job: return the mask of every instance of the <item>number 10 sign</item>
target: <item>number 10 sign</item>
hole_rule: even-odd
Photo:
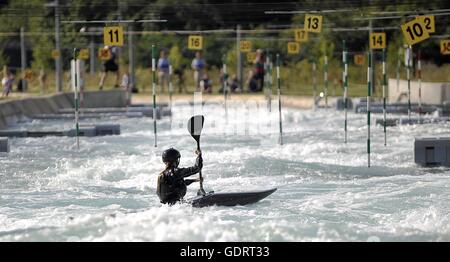
[[[120,26],[115,26],[113,27],[104,27],[104,45],[111,46],[123,46],[124,42],[124,37],[123,28]]]

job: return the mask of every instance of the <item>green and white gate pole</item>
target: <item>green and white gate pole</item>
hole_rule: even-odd
[[[271,62],[270,56],[268,53],[266,57],[265,67],[266,71],[265,70],[266,88],[267,106],[269,112],[271,112],[271,108],[272,92],[272,78],[271,80],[272,75]]]
[[[344,142],[347,143],[347,123],[348,99],[348,61],[346,45],[345,40],[343,40],[343,56],[344,70],[343,74],[344,90],[344,113],[345,117],[344,124]]]
[[[228,90],[228,84],[227,79],[228,81],[227,68],[226,61],[226,57],[224,54],[223,59],[223,86],[224,104],[225,113],[227,120],[228,118],[227,102]]]
[[[386,68],[386,50],[385,47],[382,51],[382,68],[383,80],[382,84],[383,94],[383,121],[384,141],[384,146],[388,145],[387,144],[387,140],[386,123],[386,101],[387,103],[386,94],[387,81]]]
[[[411,46],[408,46],[407,51],[406,59],[407,65],[406,64],[407,71],[407,75],[408,93],[408,120],[412,119],[411,118],[411,97],[410,80],[410,74],[411,58],[412,54],[411,51]]]
[[[396,82],[397,86],[397,92],[399,92],[400,78],[401,61],[400,56],[400,52],[397,56],[397,61],[396,76],[397,84]]]
[[[279,114],[279,144],[281,145],[283,144],[282,133],[282,116],[281,107],[282,109],[281,102],[281,88],[280,69],[280,58],[278,53],[276,56],[277,72],[277,76],[278,94]]]
[[[370,51],[368,54],[368,65],[367,76],[368,84],[367,103],[367,131],[368,129],[367,138],[367,149],[368,163],[368,167],[370,167],[370,124],[371,114],[370,107],[371,89],[372,91],[371,82],[371,57]]]
[[[269,108],[269,112],[271,112],[272,105],[271,104],[272,100],[273,84],[273,64],[272,55],[269,55],[269,88],[269,94],[270,98],[269,102],[270,102]]]
[[[422,51],[418,50],[418,80],[419,88],[418,95],[419,111],[418,109],[419,117],[419,124],[421,121],[422,108],[421,93],[421,84],[422,80],[421,71],[421,52]]]
[[[156,106],[156,64],[155,53],[156,53],[155,49],[155,45],[152,45],[152,86],[153,106],[153,113],[154,133],[154,147],[157,147],[157,123],[156,121],[157,117]]]
[[[173,72],[173,68],[171,64],[169,66],[169,100],[170,118],[170,126],[172,126],[172,103],[173,89],[172,78]]]
[[[325,103],[325,107],[328,108],[328,58],[326,54],[324,57],[324,89]]]
[[[77,149],[81,148],[80,147],[79,136],[79,98],[78,94],[80,78],[80,74],[79,69],[80,69],[79,62],[77,59],[77,50],[75,47],[73,52],[72,69],[72,81],[74,93],[74,97],[75,117],[75,125]]]
[[[313,84],[313,97],[314,103],[313,108],[315,111],[316,107],[317,85],[317,76],[316,78],[317,69],[315,61],[314,60],[312,64]]]

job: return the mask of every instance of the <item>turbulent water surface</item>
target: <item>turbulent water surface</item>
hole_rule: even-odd
[[[206,121],[201,140],[204,162],[205,189],[217,192],[233,192],[265,189],[277,187],[278,191],[258,203],[246,206],[194,208],[185,203],[170,207],[160,204],[155,192],[157,175],[163,168],[161,157],[162,150],[173,146],[181,151],[181,166],[193,165],[195,158],[195,142],[187,132],[186,123],[195,110],[187,104],[179,103],[174,106],[172,123],[168,118],[158,121],[158,146],[154,147],[153,121],[149,118],[104,118],[96,123],[120,123],[122,135],[81,139],[81,149],[76,151],[74,138],[58,137],[11,139],[11,153],[0,155],[0,241],[379,241],[450,241],[450,170],[445,168],[423,168],[414,164],[413,157],[414,136],[447,135],[450,126],[443,124],[392,127],[388,129],[388,146],[384,146],[382,128],[372,126],[372,168],[367,168],[366,140],[367,132],[365,115],[349,114],[349,142],[343,143],[343,113],[332,110],[305,110],[283,109],[283,145],[278,145],[278,114],[276,104],[270,114],[264,104],[230,105],[226,116],[222,105],[205,105],[203,111]],[[32,130],[63,130],[72,128],[74,122],[34,120],[16,127]],[[195,196],[199,184],[192,184],[188,189],[187,198]]]

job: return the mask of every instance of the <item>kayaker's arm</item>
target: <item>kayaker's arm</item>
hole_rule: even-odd
[[[200,153],[196,160],[196,164],[192,167],[186,168],[181,168],[177,169],[176,176],[179,178],[187,177],[193,175],[197,173],[202,169],[203,165],[203,160],[201,155]]]
[[[197,179],[185,179],[184,181],[186,186],[188,186],[193,183],[195,182],[199,182],[201,180]]]

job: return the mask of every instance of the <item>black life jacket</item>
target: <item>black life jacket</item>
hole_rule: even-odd
[[[157,190],[157,194],[160,199],[161,203],[167,204],[173,204],[180,200],[185,196],[187,189],[186,185],[183,179],[184,178],[178,179],[175,177],[176,169],[167,169],[160,174],[158,178]]]

